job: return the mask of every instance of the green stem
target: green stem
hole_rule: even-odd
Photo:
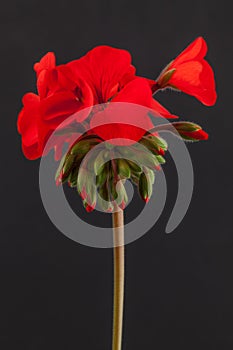
[[[124,261],[124,213],[120,208],[119,211],[114,212],[112,215],[113,228],[114,254],[114,294],[113,317],[113,331],[112,346],[112,350],[122,350],[122,337],[123,319],[124,297]]]

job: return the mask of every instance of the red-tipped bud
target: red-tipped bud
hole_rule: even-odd
[[[164,154],[165,156],[165,151],[161,148],[158,149],[158,154],[163,156]]]
[[[86,203],[85,206],[86,211],[89,213],[93,211],[95,209],[96,203],[94,203],[91,205],[90,205]]]
[[[152,194],[152,180],[149,173],[147,174],[143,173],[140,175],[139,184],[139,188],[138,186],[139,192],[139,193],[142,199],[147,203],[149,200]]]
[[[118,206],[123,210],[124,210],[126,206],[126,204],[124,200],[123,200],[121,204]]]
[[[60,186],[62,183],[62,170],[58,176],[57,175],[55,182],[56,180],[56,186]]]
[[[84,201],[86,199],[87,195],[85,187],[83,187],[82,191],[80,192],[80,196]]]
[[[194,123],[188,122],[174,122],[176,123],[172,123],[172,125],[177,131],[181,137],[183,139],[187,141],[192,141],[207,140],[208,138],[208,134],[203,130],[202,130],[201,126],[198,125]]]

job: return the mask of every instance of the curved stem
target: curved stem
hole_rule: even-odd
[[[122,346],[122,337],[123,319],[124,297],[124,213],[120,208],[119,211],[114,212],[112,215],[113,228],[114,254],[114,294],[113,317],[113,331],[112,346],[112,350],[121,350]]]

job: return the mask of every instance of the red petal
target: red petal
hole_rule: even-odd
[[[171,68],[175,67],[176,68],[179,64],[192,60],[197,60],[201,59],[206,56],[207,50],[207,45],[205,41],[202,37],[199,37],[191,43],[172,63],[170,67]]]
[[[40,109],[44,120],[49,120],[60,117],[64,117],[64,118],[71,115],[75,112],[80,108],[81,104],[76,98],[73,93],[68,91],[64,92],[59,92],[46,98],[42,100],[41,99]]]
[[[40,157],[41,155],[38,144],[38,129],[37,124],[39,116],[39,96],[32,93],[27,93],[23,98],[24,107],[19,114],[18,118],[18,122],[17,124],[19,133],[22,135],[22,149],[25,156],[29,159],[35,159]]]
[[[19,133],[22,135],[23,143],[24,145],[29,147],[30,146],[38,142],[38,130],[37,126],[39,115],[39,97],[33,93],[29,93],[24,95],[23,100],[24,107],[23,108],[19,114],[17,124]]]
[[[27,158],[30,160],[34,160],[41,157],[42,153],[40,151],[37,143],[34,144],[30,146],[25,146],[22,142],[22,149],[25,156]]]
[[[151,90],[146,78],[136,77],[136,78],[127,84],[112,100],[112,102],[123,102],[132,103],[150,108],[151,108],[152,98]]]
[[[133,143],[138,140],[144,135],[145,131],[150,129],[154,126],[147,114],[151,104],[151,93],[150,88],[147,82],[144,78],[136,78],[125,87],[111,102],[103,112],[95,113],[90,122],[91,128],[101,137],[106,140],[115,139],[120,139],[110,142],[119,145],[124,145]],[[144,106],[149,107],[149,108],[144,108]]]
[[[177,67],[175,72],[168,83],[176,87],[180,90],[195,97],[199,100],[204,104],[208,106],[213,105],[216,101],[216,96],[214,74],[211,67],[205,60],[199,61],[192,61],[186,62],[182,64]]]
[[[43,56],[39,62],[34,64],[34,69],[36,72],[38,76],[42,70],[48,70],[54,68],[56,64],[56,61],[55,56],[53,52],[49,52],[44,56]]]
[[[37,81],[37,88],[38,94],[39,94],[41,98],[45,98],[47,96],[49,88],[48,86],[48,82],[47,80],[49,71],[45,70],[42,70],[38,76]]]
[[[81,76],[91,87],[97,91],[97,97],[99,103],[107,102],[112,97],[113,89],[118,83],[125,83],[124,79],[127,81],[132,74],[134,74],[131,63],[131,56],[129,52],[125,50],[118,49],[107,46],[99,46],[89,51],[85,56],[78,60],[73,61],[68,64],[76,75],[79,77]]]

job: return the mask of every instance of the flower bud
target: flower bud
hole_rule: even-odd
[[[140,173],[142,170],[141,166],[139,165],[137,165],[139,164],[135,162],[127,159],[126,161],[128,164],[130,168],[130,172],[132,173],[132,172],[136,173]]]
[[[147,203],[149,200],[152,194],[152,184],[150,179],[148,175],[147,176],[144,172],[140,175],[139,182],[139,193],[142,199]]]
[[[117,195],[116,202],[118,206],[122,205],[124,206],[128,201],[128,197],[126,192],[125,187],[122,181],[118,181],[116,185]]]
[[[104,169],[106,166],[106,161],[105,156],[106,150],[103,150],[99,152],[95,159],[94,164],[94,171],[96,175],[97,175],[101,174],[104,170]]]
[[[108,172],[108,163],[105,163],[105,164],[104,168],[103,166],[99,173],[100,174],[96,175],[96,186],[98,187],[103,185],[103,184],[106,180]]]
[[[130,178],[130,173],[131,173],[129,164],[128,163],[126,160],[120,158],[116,160],[117,166],[117,172],[121,179],[122,178]]]
[[[95,209],[95,206],[91,206],[86,203],[85,202],[85,207],[86,211],[90,213],[91,212]]]
[[[150,134],[148,135],[143,137],[141,141],[140,142],[149,150],[154,154],[157,155],[164,155],[167,150],[168,146],[166,141],[159,136],[150,135]]]
[[[203,130],[202,130],[201,126],[198,125],[194,123],[188,122],[176,122],[171,125],[176,129],[179,134],[181,138],[187,141],[192,141],[207,140],[208,138],[208,134]]]
[[[68,177],[70,173],[74,166],[74,164],[75,156],[70,154],[67,154],[67,155],[64,162],[62,170],[63,175],[62,176],[63,181],[65,181]]]
[[[77,180],[79,169],[78,165],[77,167],[76,165],[72,170],[68,178],[68,185],[71,187],[77,187]]]

